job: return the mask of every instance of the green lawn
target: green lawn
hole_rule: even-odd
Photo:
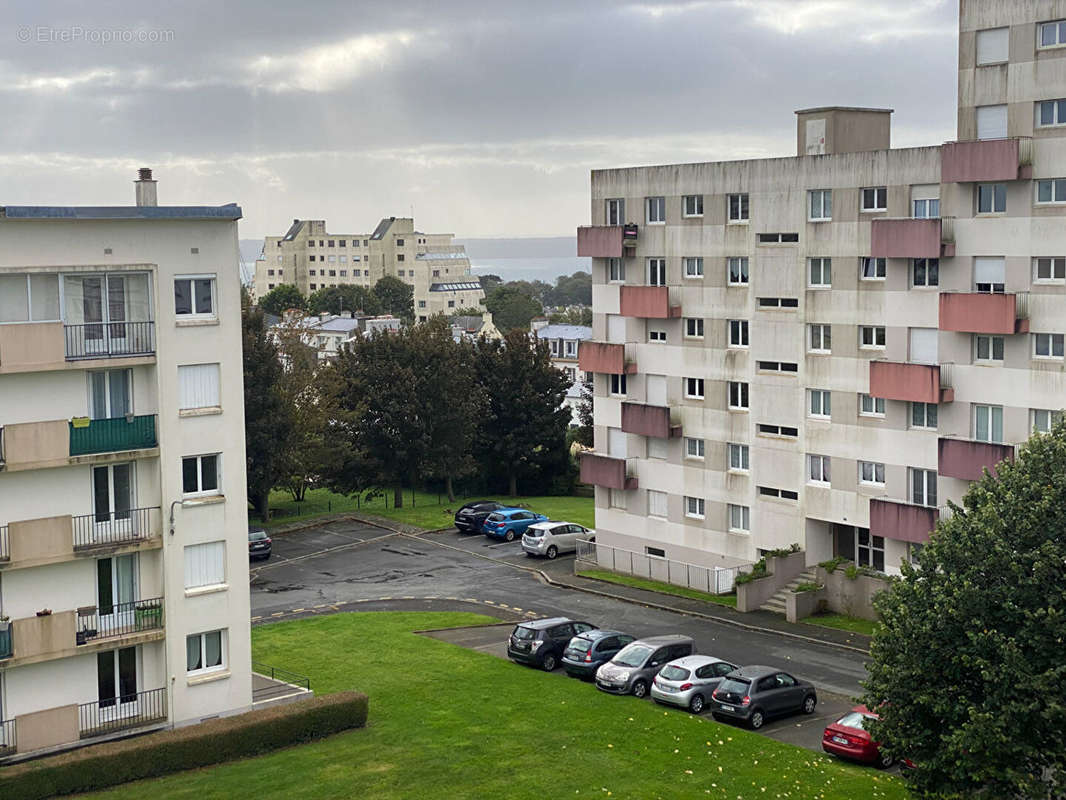
[[[869,620],[838,614],[820,614],[802,619],[802,623],[817,625],[872,636],[877,628],[877,623]]]
[[[305,501],[298,503],[293,501],[290,494],[284,491],[271,492],[270,502],[272,517],[267,528],[296,521],[341,512],[362,512],[388,518],[429,530],[452,526],[454,513],[467,500],[459,498],[450,504],[446,496],[422,492],[404,491],[404,506],[399,509],[393,507],[392,492],[369,502],[331,492],[325,488],[307,491]],[[563,519],[590,527],[594,525],[594,502],[592,497],[528,497],[512,498],[489,495],[470,499],[493,499],[505,503],[514,503],[546,515],[553,519]]]
[[[726,595],[715,595],[667,583],[603,570],[582,570],[577,573],[579,576],[607,582],[661,593],[690,599],[701,600],[736,608],[736,594]]]
[[[416,629],[488,622],[488,618],[470,614],[392,613],[352,613],[267,625],[253,630],[253,658],[309,675],[313,689],[322,693],[357,687],[370,695],[369,727],[257,758],[127,785],[99,796],[132,800],[191,800],[245,798],[289,800],[455,798],[684,798],[906,798],[902,782],[870,769],[849,766],[744,730],[636,700],[602,694],[586,683],[509,663],[498,658],[409,633]]]

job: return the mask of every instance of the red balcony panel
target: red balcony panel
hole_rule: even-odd
[[[1017,331],[1016,294],[967,293],[941,293],[939,297],[939,330],[970,333],[1013,334]]]
[[[679,437],[681,433],[681,426],[671,424],[669,407],[631,403],[621,403],[621,428],[624,432],[664,439]]]
[[[623,226],[617,225],[615,226],[582,226],[577,228],[577,255],[583,257],[619,258],[623,256]]]
[[[875,397],[914,402],[941,403],[940,370],[939,366],[882,361],[870,361],[869,394]]]
[[[936,508],[874,498],[870,502],[869,512],[870,522],[869,528],[872,535],[900,541],[923,543],[928,541],[940,514]]]
[[[667,286],[630,286],[622,285],[620,289],[620,314],[624,316],[651,319],[664,319],[681,316],[681,306],[670,307],[669,290]]]
[[[636,364],[626,362],[624,345],[589,341],[583,341],[579,347],[579,370],[590,373],[625,374],[634,374],[637,369]]]
[[[615,458],[595,453],[585,453],[581,455],[580,478],[581,482],[601,487],[622,490],[636,489],[638,485],[637,478],[626,476],[626,459]]]
[[[1014,461],[1014,445],[945,438],[938,438],[938,473],[945,476],[974,481],[981,478],[986,467],[991,471],[1001,462],[1006,460]]]
[[[1031,139],[1006,139],[948,142],[941,147],[942,169],[941,183],[953,183],[987,181],[1011,181],[1031,178]]]
[[[884,218],[873,220],[871,226],[871,255],[875,257],[898,258],[939,258],[942,254],[942,221],[938,219],[905,219]]]

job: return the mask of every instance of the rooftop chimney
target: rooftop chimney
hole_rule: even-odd
[[[797,156],[821,155],[890,149],[890,119],[893,109],[887,109],[832,106],[797,110]]]
[[[151,168],[141,167],[138,172],[139,178],[135,181],[136,201],[136,206],[157,206],[157,181],[152,178],[152,172]]]

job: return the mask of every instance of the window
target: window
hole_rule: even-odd
[[[220,407],[220,364],[209,364],[178,366],[179,390],[179,410],[185,410]]]
[[[59,276],[54,274],[17,274],[13,275],[0,275],[0,323],[38,321],[56,321],[60,320]],[[81,300],[76,304],[80,307],[83,302],[89,303],[88,292],[84,291],[85,281],[79,284]],[[104,292],[103,279],[98,279],[96,293],[97,298]],[[96,318],[101,319],[104,315],[100,313]],[[84,315],[76,320],[83,321]]]
[[[704,460],[705,456],[705,441],[701,439],[685,437],[685,446],[686,458]]]
[[[749,220],[749,195],[745,193],[743,194],[731,194],[727,195],[727,218],[729,223],[743,223]]]
[[[728,504],[729,524],[730,531],[746,532],[750,531],[750,511],[749,507],[740,505]]]
[[[667,440],[651,437],[647,437],[647,458],[652,459],[666,459],[669,455],[669,448]]]
[[[609,258],[607,262],[608,272],[608,278],[609,282],[625,282],[625,261],[621,258]]]
[[[911,402],[911,427],[916,428],[929,429],[936,430],[938,423],[938,405],[933,403]]]
[[[1044,433],[1049,433],[1054,425],[1058,424],[1061,420],[1063,415],[1063,411],[1058,411],[1039,409],[1031,409],[1031,429],[1037,432]]]
[[[729,285],[748,285],[749,281],[749,261],[748,257],[729,257],[727,263],[728,281]]]
[[[217,541],[208,543],[186,546],[184,550],[185,576],[185,588],[189,589],[224,584],[226,580],[225,569],[225,541]]]
[[[813,389],[809,391],[809,414],[813,417],[829,418],[831,415],[831,394],[830,390],[825,390]]]
[[[884,571],[885,558],[884,545],[884,537],[870,534],[869,528],[856,528],[856,561],[858,566],[871,568],[877,571]]]
[[[623,396],[626,394],[627,386],[627,376],[624,374],[610,374],[610,395]]]
[[[1049,127],[1066,124],[1066,99],[1056,99],[1054,100],[1041,101],[1036,103],[1036,118],[1035,123],[1037,127]]]
[[[860,278],[863,280],[884,280],[886,277],[886,258],[864,257],[860,259]]]
[[[666,262],[665,258],[647,258],[648,285],[653,286],[666,286]]]
[[[829,288],[831,285],[831,258],[819,257],[808,259],[809,273],[809,286],[813,288]]]
[[[747,320],[728,320],[728,342],[729,346],[734,348],[741,347],[749,347],[749,324]]]
[[[1043,23],[1038,26],[1039,36],[1039,47],[1053,47],[1061,45],[1066,45],[1066,20]]]
[[[220,494],[219,463],[221,457],[219,453],[207,455],[184,457],[182,461],[183,496],[189,497],[193,496],[216,495]]]
[[[1036,181],[1036,204],[1061,204],[1066,203],[1066,179],[1062,178],[1044,179]]]
[[[566,357],[576,357],[577,353],[577,342],[573,340],[566,340],[564,343],[564,353]]]
[[[317,286],[314,282],[309,285],[309,289],[312,291],[316,290]]]
[[[798,298],[759,297],[758,300],[758,305],[760,309],[769,308],[798,308]]]
[[[885,398],[874,397],[868,394],[860,394],[860,399],[859,414],[865,416],[872,416],[883,417],[885,414]]]
[[[396,257],[397,261],[401,262],[405,261],[405,254],[399,253]]]
[[[645,555],[652,557],[665,558],[665,550],[662,548],[653,547],[649,546],[645,546]]]
[[[338,246],[344,248],[342,247],[346,247],[347,243],[346,240],[339,240],[338,242]],[[399,239],[398,244],[402,246],[404,240],[400,240]]]
[[[831,219],[832,215],[832,193],[830,189],[809,190],[809,221],[826,221]]]
[[[396,241],[396,245],[402,248],[405,244],[405,240],[403,239],[397,239]],[[342,241],[341,246],[343,246],[343,242]]]
[[[977,185],[977,214],[1005,213],[1006,209],[1006,184],[1002,183]]]
[[[799,233],[788,233],[777,232],[773,233],[758,233],[758,244],[772,244],[795,243],[799,241]]]
[[[807,458],[808,468],[808,482],[817,483],[829,484],[831,481],[830,477],[831,473],[829,456],[808,454]]]
[[[746,472],[750,469],[749,452],[749,446],[744,444],[728,443],[728,469],[731,471],[742,471]]]
[[[222,630],[190,635],[186,637],[187,649],[187,673],[191,674],[218,671],[224,669],[223,638]]]
[[[268,276],[274,276],[275,274],[275,270],[271,269],[268,269],[267,272]]]
[[[309,270],[309,275],[312,276],[316,276],[316,270]]]
[[[605,200],[605,212],[606,224],[614,226],[625,224],[624,213],[624,200],[619,198]]]
[[[976,111],[977,139],[999,139],[1007,137],[1008,125],[1007,105],[991,105],[989,106],[977,106]]]
[[[730,381],[728,384],[728,407],[731,409],[749,409],[749,385],[745,382]]]
[[[976,32],[976,65],[980,66],[1007,62],[1009,54],[1009,28],[1003,27],[992,29],[980,30]]]
[[[981,405],[974,405],[974,438],[978,441],[994,443],[1003,443],[1003,408],[999,406]]]
[[[860,483],[871,485],[883,486],[885,483],[885,464],[878,462],[858,461],[858,478]]]
[[[683,273],[685,278],[698,278],[702,277],[704,273],[702,257],[685,257],[683,260]]]
[[[692,399],[704,399],[704,379],[688,377],[684,379],[685,385],[685,397]]]
[[[886,329],[882,326],[860,326],[860,347],[868,349],[883,349],[886,345]]]
[[[756,361],[756,370],[766,372],[791,373],[798,373],[798,364],[794,362],[762,361]]]
[[[1066,277],[1066,258],[1058,257],[1039,257],[1033,259],[1034,277],[1034,281],[1045,282],[1062,282]]]
[[[1033,335],[1034,347],[1034,356],[1040,358],[1052,358],[1059,359],[1063,358],[1064,344],[1064,334],[1037,333]]]
[[[657,330],[653,329],[648,331],[648,337],[650,342],[656,342],[665,343],[667,340],[667,332],[664,330]]]
[[[685,496],[685,516],[690,518],[701,519],[705,519],[705,500],[700,498]]]
[[[932,198],[930,199],[917,199],[913,200],[913,218],[938,218],[940,215],[940,202],[939,198]]]
[[[332,248],[335,247],[335,240],[328,240],[328,247]]]
[[[688,217],[703,217],[703,195],[688,195],[683,197],[683,216]]]
[[[704,320],[701,318],[685,318],[685,338],[703,338],[704,334]]]
[[[911,503],[935,508],[937,504],[937,474],[935,470],[930,470],[911,468]]]
[[[809,338],[809,351],[819,353],[831,353],[831,325],[827,324],[808,324]]]
[[[180,317],[195,318],[205,318],[215,316],[215,276],[186,276],[176,278],[174,283],[175,295],[175,314]]]
[[[310,247],[314,247],[315,245],[315,241],[313,240],[309,240],[308,242],[308,246]],[[279,240],[278,244],[279,248],[281,246],[281,242]]]
[[[648,197],[646,200],[646,222],[649,224],[665,224],[665,197]]]
[[[418,300],[418,307],[421,308],[425,308],[426,306],[426,301],[422,300]]]
[[[627,507],[626,498],[626,494],[624,490],[610,489],[609,492],[609,500],[608,498],[609,507],[623,510]]]
[[[885,211],[887,208],[887,187],[870,187],[861,189],[861,210],[864,212],[870,212]]]
[[[792,490],[788,490],[771,487],[760,486],[758,489],[760,496],[777,498],[791,500],[798,500],[798,492]]]
[[[939,284],[939,258],[916,258],[912,260],[912,285],[915,287],[937,287]]]
[[[757,431],[760,435],[773,436],[777,436],[789,438],[794,438],[798,436],[798,428],[789,426],[783,426],[771,424],[757,424]]]
[[[647,494],[648,508],[648,515],[665,518],[668,516],[668,497],[667,493],[653,490],[648,490]]]
[[[1000,336],[982,335],[975,335],[975,353],[974,357],[976,361],[983,362],[1002,362],[1004,355],[1004,337]]]
[[[974,262],[974,282],[975,290],[980,293],[1003,293],[1005,288],[1005,257],[975,257]]]

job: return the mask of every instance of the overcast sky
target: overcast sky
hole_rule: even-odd
[[[241,238],[283,233],[293,218],[323,218],[334,232],[369,232],[381,216],[415,214],[419,229],[465,236],[571,235],[588,217],[590,168],[795,154],[794,109],[831,104],[893,107],[893,146],[939,143],[955,136],[957,0],[719,0],[631,3],[607,0],[396,0],[281,3],[246,0],[199,0],[167,4],[103,0],[92,3],[7,0],[0,38],[0,204],[128,204],[137,166],[154,167],[162,204],[219,204],[236,200],[244,209]]]

